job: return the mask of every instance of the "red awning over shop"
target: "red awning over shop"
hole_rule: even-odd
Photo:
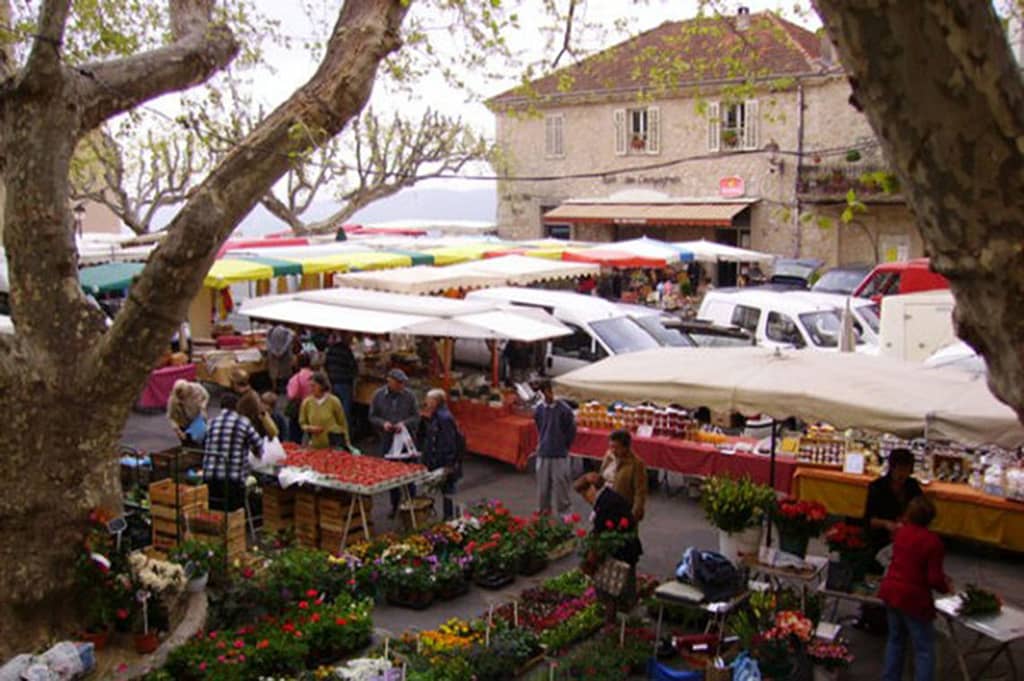
[[[222,257],[225,253],[232,250],[298,246],[309,245],[309,239],[304,237],[282,237],[280,238],[240,239],[228,241],[223,245],[218,253],[218,258]]]

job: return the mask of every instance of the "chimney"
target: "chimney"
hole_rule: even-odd
[[[747,31],[750,27],[750,8],[745,6],[740,6],[737,10],[736,22],[735,26],[737,31]]]

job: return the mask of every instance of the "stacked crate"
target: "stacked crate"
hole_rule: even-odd
[[[206,485],[194,486],[180,484],[176,485],[171,479],[165,479],[149,485],[150,508],[152,523],[152,543],[155,548],[161,550],[170,549],[177,545],[179,524],[184,534],[186,516],[201,512],[208,507],[208,489]]]
[[[294,521],[296,541],[301,546],[308,548],[318,548],[320,541],[320,533],[318,511],[318,499],[315,492],[306,490],[300,490],[295,494],[294,509]]]
[[[339,492],[321,493],[318,500],[319,510],[320,548],[335,554],[341,549],[341,544],[344,534],[345,523],[348,516],[350,507],[354,507],[346,545],[351,545],[364,540],[363,519],[358,506],[356,496]],[[372,497],[362,497],[366,518],[367,527],[372,537]]]
[[[296,493],[295,489],[283,489],[273,484],[269,484],[262,487],[263,497],[262,517],[263,521],[263,531],[269,535],[294,528],[295,524],[295,505]]]
[[[246,535],[246,520],[244,507],[226,514],[220,511],[203,510],[188,514],[187,519],[188,530],[186,538],[213,544],[224,544],[228,560],[232,561],[245,553],[247,548]]]

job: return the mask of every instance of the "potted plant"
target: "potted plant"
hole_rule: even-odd
[[[756,555],[761,541],[763,519],[775,500],[774,491],[769,487],[755,484],[747,477],[737,480],[721,477],[711,477],[702,487],[701,504],[708,521],[719,530],[719,552],[734,563],[743,555],[750,554]]]
[[[824,528],[827,517],[827,511],[822,503],[815,501],[804,501],[791,498],[787,498],[777,503],[774,515],[774,521],[779,530],[779,547],[784,551],[802,558],[806,556],[807,546],[810,538],[819,536]]]
[[[140,606],[135,611],[134,646],[137,653],[141,655],[151,654],[159,647],[159,637],[156,629],[150,626],[149,615],[149,601],[152,595],[148,590],[140,589],[136,594],[136,600]]]
[[[534,524],[519,531],[517,538],[520,545],[521,557],[519,568],[519,573],[525,576],[531,576],[540,572],[548,565],[548,556],[549,546],[543,535]]]
[[[576,547],[575,526],[581,519],[579,515],[574,513],[560,518],[546,512],[538,515],[533,523],[539,535],[546,543],[548,547],[548,562],[558,560],[574,553]]]
[[[814,665],[814,681],[837,681],[840,670],[849,666],[854,658],[845,642],[839,641],[832,642],[816,639],[807,644],[807,654],[810,660]]]
[[[436,591],[438,597],[443,600],[449,600],[467,593],[469,586],[466,576],[466,564],[472,561],[471,556],[457,556],[439,562],[435,569]]]
[[[739,139],[738,131],[732,129],[727,129],[722,131],[721,138],[723,145],[728,148],[734,148],[738,145]]]
[[[783,610],[776,613],[771,627],[753,638],[753,655],[757,659],[763,678],[781,681],[800,677],[801,671],[806,675],[807,654],[806,647],[812,641],[814,627],[811,620],[798,611]]]
[[[836,557],[839,563],[847,569],[851,583],[862,580],[870,567],[874,563],[874,558],[864,535],[864,531],[862,527],[841,521],[830,526],[825,533],[825,539],[831,555]]]
[[[127,631],[130,626],[133,587],[131,577],[124,553],[120,552],[107,528],[110,515],[98,509],[89,514],[89,527],[84,541],[76,556],[74,568],[76,599],[84,619],[84,629],[82,639],[93,643],[98,651],[105,647],[114,628]]]
[[[385,563],[382,567],[381,578],[383,589],[389,603],[414,609],[425,609],[433,603],[437,584],[433,568],[430,561],[416,557],[394,562]]]
[[[222,544],[214,544],[190,539],[182,543],[169,554],[171,561],[183,567],[188,578],[187,588],[189,592],[197,593],[203,591],[207,585],[211,570],[224,565],[224,548]]]
[[[480,586],[490,589],[496,589],[514,581],[521,557],[521,551],[519,543],[511,538],[503,537],[495,532],[487,541],[477,545],[473,542],[467,543],[466,551],[472,554],[474,561],[474,581]]]

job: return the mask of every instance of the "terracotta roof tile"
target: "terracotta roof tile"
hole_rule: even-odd
[[[538,96],[543,98],[613,91],[644,91],[652,94],[682,86],[731,79],[779,77],[822,70],[820,41],[817,35],[770,12],[763,12],[750,16],[750,26],[744,31],[737,30],[735,17],[706,17],[677,22],[668,22],[539,79],[499,94],[488,102],[493,105],[512,103],[524,97]]]

